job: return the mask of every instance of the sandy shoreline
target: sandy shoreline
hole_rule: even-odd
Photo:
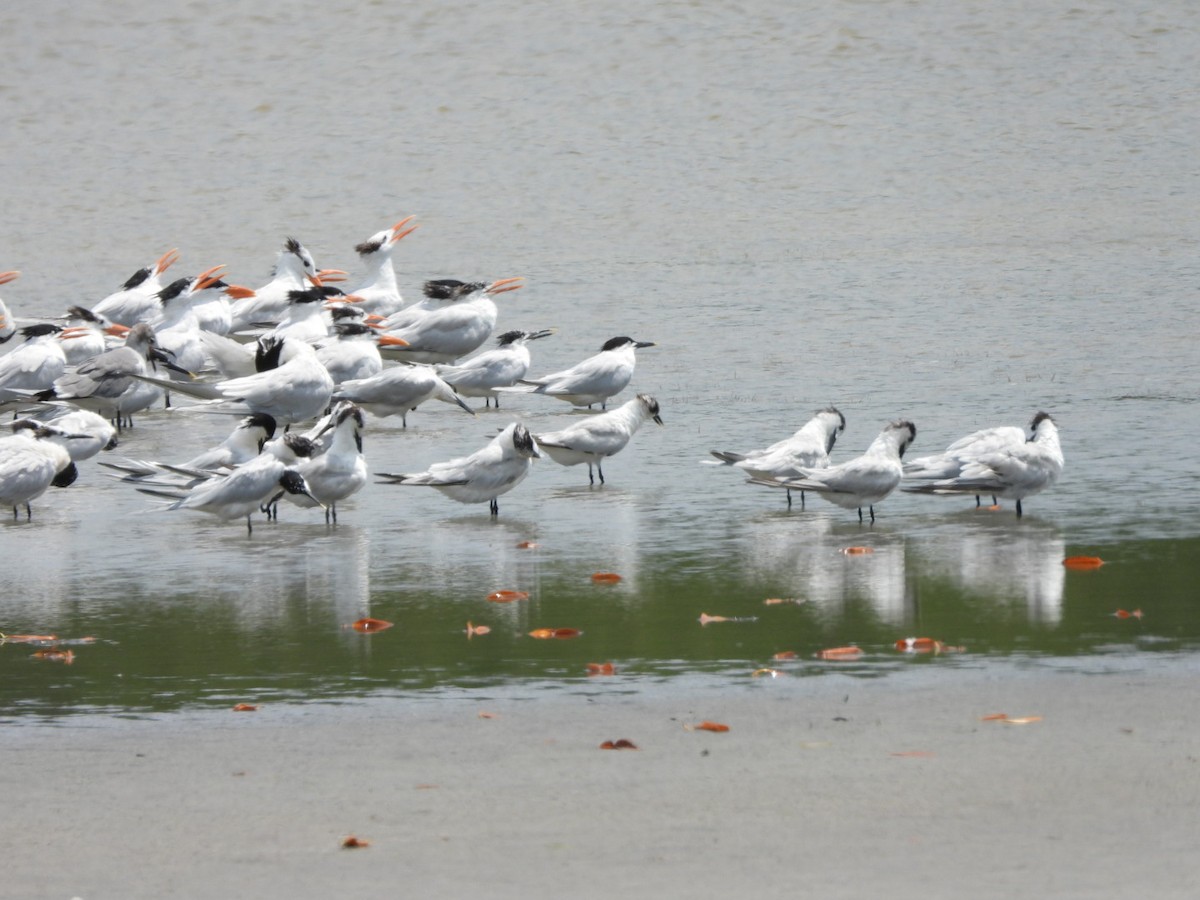
[[[1194,897],[1200,885],[1193,835],[1200,816],[1200,725],[1193,715],[1197,665],[1184,662],[1096,675],[1065,671],[933,671],[872,681],[832,676],[733,687],[610,683],[584,695],[398,700],[343,707],[263,707],[257,712],[208,711],[144,721],[73,719],[56,726],[5,725],[0,731],[6,810],[0,832],[9,854],[0,896],[21,898],[440,897],[862,896],[919,897]],[[729,724],[725,735],[687,730],[682,726],[707,719]],[[1022,726],[979,719],[999,712],[1042,719]],[[368,849],[342,850],[339,842],[352,833],[372,842]],[[639,750],[603,751],[601,742],[630,739]]]

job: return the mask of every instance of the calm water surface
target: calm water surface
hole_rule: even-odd
[[[887,677],[905,667],[1069,663],[1087,670],[1194,657],[1200,647],[1195,479],[1200,430],[1199,280],[1193,67],[1200,15],[1192,3],[616,3],[571,12],[542,2],[405,4],[258,3],[252,12],[178,3],[51,3],[10,11],[0,85],[6,224],[0,267],[25,273],[2,294],[16,314],[33,317],[96,301],[167,248],[180,247],[184,274],[226,262],[231,281],[262,284],[284,235],[297,235],[324,265],[358,271],[353,244],[411,212],[423,225],[396,253],[408,296],[428,277],[527,277],[527,288],[502,298],[501,327],[560,329],[534,348],[535,371],[564,367],[619,333],[661,344],[641,353],[633,387],[659,397],[666,427],[648,427],[606,469],[609,485],[591,490],[583,471],[544,464],[502,503],[499,520],[431,493],[373,485],[345,506],[335,528],[297,509],[255,529],[163,512],[88,462],[75,486],[38,501],[33,523],[0,524],[5,570],[0,632],[95,636],[69,666],[31,658],[28,645],[0,645],[0,715],[17,722],[91,711],[138,715],[254,699],[338,700],[469,687],[592,690],[585,663],[614,660],[617,690],[647,690],[686,674],[743,682],[756,667]],[[919,427],[913,454],[931,453],[980,426],[1025,423],[1040,408],[1059,420],[1068,467],[1056,489],[1027,501],[1024,520],[952,499],[893,496],[872,528],[819,499],[802,511],[722,470],[698,465],[710,448],[751,449],[780,439],[829,402],[848,417],[838,458],[860,453],[886,421],[904,415]],[[547,399],[518,398],[473,419],[447,406],[369,425],[366,452],[375,471],[410,471],[474,449],[514,416],[543,431],[578,415]],[[224,435],[230,422],[158,412],[143,416],[117,453],[180,461]],[[933,659],[901,658],[891,643],[909,635],[932,636],[966,651]],[[822,646],[860,644],[864,659],[838,668],[811,658]],[[342,627],[367,613],[397,626],[367,637]],[[1062,557],[1084,553],[1109,561],[1098,572],[1065,571]],[[529,601],[500,607],[483,599],[496,588],[528,590]],[[575,641],[533,641],[532,628],[582,628]],[[592,585],[598,570],[621,573],[619,586]],[[700,613],[750,619],[700,627]],[[491,634],[467,641],[466,622],[490,625]]]

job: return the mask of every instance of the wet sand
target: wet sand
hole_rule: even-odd
[[[138,721],[77,717],[56,725],[7,725],[0,731],[5,807],[0,836],[8,850],[0,896],[29,898],[438,897],[974,897],[1195,897],[1200,884],[1194,834],[1200,814],[1200,726],[1195,716],[1195,663],[1180,662],[1089,674],[1045,668],[936,671],[936,665],[880,680],[842,677],[759,679],[745,685],[676,682],[646,686],[619,677],[534,695],[466,693],[334,707],[264,705],[257,712],[201,711]],[[730,725],[728,734],[685,729],[705,719]],[[1020,725],[980,719],[994,713],[1041,719]],[[602,741],[631,740],[638,750],[601,751]],[[341,849],[351,833],[371,843],[366,849]]]

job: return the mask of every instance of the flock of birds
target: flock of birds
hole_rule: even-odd
[[[227,439],[181,463],[126,459],[102,463],[111,473],[173,509],[193,509],[252,526],[255,513],[276,516],[279,501],[324,509],[326,521],[336,521],[337,504],[365,487],[370,475],[361,448],[366,416],[402,418],[432,399],[475,413],[463,398],[482,398],[487,407],[514,393],[539,394],[598,411],[559,430],[536,435],[514,420],[477,452],[412,473],[377,473],[380,484],[432,487],[460,503],[487,503],[495,516],[499,498],[526,478],[535,459],[547,457],[564,466],[587,464],[590,483],[604,482],[603,461],[621,451],[645,421],[663,422],[656,399],[644,392],[609,411],[607,404],[631,383],[638,350],[656,345],[624,336],[612,337],[596,353],[565,370],[532,377],[529,343],[552,335],[555,329],[503,331],[492,349],[481,350],[497,329],[497,296],[521,288],[520,277],[485,282],[429,280],[418,303],[403,302],[392,260],[394,247],[417,227],[410,216],[356,246],[365,274],[358,288],[344,292],[345,270],[318,269],[308,249],[290,237],[279,251],[271,280],[256,290],[224,282],[220,265],[195,276],[168,281],[166,273],[180,258],[172,249],[91,307],[71,306],[63,317],[48,321],[16,320],[0,299],[0,404],[14,412],[11,434],[0,438],[0,505],[32,519],[31,502],[50,489],[75,482],[78,463],[116,446],[117,436],[147,409],[164,405],[181,414],[210,411],[240,417]],[[901,459],[917,433],[910,421],[890,422],[861,456],[836,464],[830,455],[846,423],[833,407],[819,411],[791,437],[752,452],[712,451],[713,463],[742,470],[752,484],[785,490],[790,508],[793,491],[813,492],[874,522],[874,506],[903,484],[904,491],[1013,499],[1020,517],[1022,500],[1053,485],[1064,467],[1057,429],[1050,415],[1039,411],[1028,428],[1005,426],[972,433],[939,454],[904,463]],[[0,273],[0,286],[18,278],[16,271]]]

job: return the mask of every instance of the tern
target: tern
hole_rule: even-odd
[[[208,402],[181,408],[188,411],[246,413],[259,412],[269,414],[286,426],[317,417],[329,404],[334,383],[328,372],[318,359],[314,348],[306,342],[292,339],[264,337],[258,341],[256,355],[257,373],[216,383],[186,382],[172,382],[150,377],[142,377],[146,381]]]
[[[15,346],[13,339],[17,332],[16,324],[6,304],[0,298],[0,354],[6,353]],[[20,271],[14,270],[0,272],[0,285],[6,284],[17,279],[20,275]]]
[[[65,487],[73,483],[78,473],[66,445],[78,436],[53,426],[25,419],[12,422],[13,434],[0,439],[0,506],[12,506],[14,520],[19,519],[19,506],[25,506],[27,521],[31,520],[31,501],[41,496],[50,486]]]
[[[24,342],[0,359],[0,400],[27,398],[29,392],[45,390],[65,372],[67,361],[60,337],[64,330],[61,326],[49,323],[37,323],[19,329]]]
[[[25,418],[34,420],[70,434],[64,445],[74,463],[92,458],[102,451],[111,451],[118,446],[116,431],[109,421],[94,412],[67,406],[49,406],[34,412],[26,414]]]
[[[594,485],[593,464],[601,484],[605,483],[602,467],[602,460],[623,450],[644,421],[652,420],[659,425],[664,425],[659,413],[659,404],[651,395],[642,393],[613,410],[583,419],[560,431],[537,435],[536,440],[541,450],[557,463],[566,466],[587,463],[590,483]]]
[[[804,470],[824,468],[829,465],[831,453],[838,437],[845,429],[845,417],[833,406],[819,411],[791,436],[762,449],[743,453],[713,450],[709,452],[721,463],[738,468],[753,477],[769,479],[800,477]],[[791,507],[791,490],[787,494],[787,503]],[[802,507],[805,495],[801,492]]]
[[[404,305],[397,281],[392,259],[392,254],[396,244],[417,229],[418,225],[408,225],[416,216],[408,216],[391,227],[375,234],[354,248],[367,269],[364,281],[352,291],[353,303],[369,313],[385,316],[398,312]]]
[[[829,501],[846,509],[857,509],[860,523],[863,519],[862,507],[868,507],[872,523],[875,519],[873,505],[888,497],[899,484],[903,473],[901,458],[908,447],[915,438],[916,428],[909,420],[900,420],[887,425],[862,455],[849,461],[819,469],[803,469],[798,476],[789,478],[751,478],[750,482],[778,488],[797,489],[816,492]]]
[[[110,349],[109,338],[123,337],[129,330],[124,326],[118,325],[84,307],[69,306],[65,318],[66,324],[60,336],[68,365],[77,365]]]
[[[380,374],[383,370],[383,362],[380,352],[380,347],[404,345],[402,339],[379,333],[367,325],[352,321],[339,321],[333,328],[333,334],[316,345],[318,358],[326,368],[336,384],[367,378]]]
[[[1025,429],[1015,426],[998,426],[977,431],[955,441],[941,453],[917,458],[904,464],[904,479],[927,481],[958,478],[966,466],[983,455],[1024,444],[1029,437]],[[976,495],[976,507],[980,506],[980,496]]]
[[[425,283],[424,293],[453,301],[446,305],[426,312],[408,325],[396,327],[385,320],[383,326],[386,333],[404,339],[409,345],[394,354],[397,359],[429,363],[448,363],[468,354],[480,347],[492,333],[498,316],[498,310],[492,298],[500,294],[521,289],[518,277],[501,279],[490,283],[475,282],[467,283],[455,280],[430,281]]]
[[[275,418],[262,413],[254,413],[242,419],[229,435],[222,442],[179,464],[167,464],[158,462],[127,459],[119,463],[104,462],[100,464],[121,473],[125,481],[143,480],[166,473],[183,476],[190,479],[200,477],[197,473],[210,473],[228,470],[253,460],[263,449],[265,443],[274,437],[277,427]]]
[[[568,402],[575,406],[591,406],[597,403],[605,410],[608,399],[620,393],[632,379],[636,363],[635,349],[657,346],[655,342],[638,341],[628,336],[617,336],[606,341],[599,353],[585,359],[571,368],[532,379],[524,379],[517,385],[505,390],[543,394]]]
[[[159,313],[160,307],[156,296],[163,287],[162,276],[179,258],[179,250],[173,249],[163,254],[154,264],[141,268],[123,284],[120,290],[107,296],[92,306],[92,312],[114,323],[130,327],[142,322],[150,321]]]
[[[512,423],[501,431],[489,444],[469,456],[434,464],[424,472],[413,474],[380,473],[379,477],[387,480],[378,483],[434,487],[452,499],[462,503],[480,503],[488,500],[491,515],[498,515],[498,496],[510,491],[526,477],[532,465],[532,460],[542,456],[534,438],[522,424]]]
[[[433,399],[456,405],[474,417],[474,412],[444,380],[429,366],[401,364],[390,367],[371,377],[346,381],[335,388],[332,398],[352,401],[378,417],[401,414],[403,428],[407,428],[406,414],[425,401]]]
[[[256,290],[249,296],[236,300],[231,307],[231,332],[241,331],[263,322],[277,322],[287,310],[289,291],[307,289],[314,278],[319,285],[323,271],[318,270],[310,252],[294,238],[288,237],[278,254],[271,281]],[[345,274],[339,270],[327,270],[326,274]]]
[[[336,503],[360,491],[368,479],[368,468],[362,453],[362,432],[365,426],[364,414],[360,408],[351,403],[341,403],[318,434],[318,439],[326,433],[332,434],[328,448],[298,462],[295,468],[301,474],[309,488],[310,494],[278,492],[269,503],[284,498],[302,507],[324,506],[326,522],[337,522]]]
[[[990,494],[995,498],[1015,499],[1017,517],[1023,516],[1022,499],[1037,494],[1056,483],[1064,468],[1064,458],[1056,424],[1049,414],[1039,411],[1030,423],[1031,438],[1014,443],[1010,432],[1006,443],[998,440],[999,446],[979,452],[964,462],[958,474],[903,488],[905,492],[937,494]]]
[[[485,398],[485,409],[494,398],[497,410],[499,406],[498,388],[511,387],[526,376],[531,362],[531,355],[526,343],[555,334],[556,329],[551,328],[533,332],[515,330],[506,332],[497,339],[498,347],[479,354],[456,365],[443,364],[435,367],[438,374],[460,394],[465,396]]]

